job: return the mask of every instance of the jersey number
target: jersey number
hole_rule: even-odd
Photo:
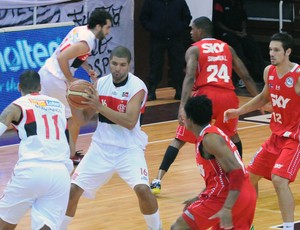
[[[227,83],[229,82],[230,78],[228,74],[228,69],[226,65],[224,64],[223,63],[219,69],[218,65],[209,65],[207,68],[207,72],[212,73],[208,76],[207,80],[208,84],[210,82],[218,82],[218,79],[222,79]]]
[[[61,139],[60,138],[58,124],[58,115],[53,115],[52,118],[55,129],[56,137],[57,140]],[[46,139],[49,139],[50,138],[50,134],[49,125],[48,118],[46,114],[42,115],[42,117],[43,118],[46,131]]]
[[[272,113],[274,121],[278,123],[282,124],[281,115],[280,113],[273,113],[275,112]]]

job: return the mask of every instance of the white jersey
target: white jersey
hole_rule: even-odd
[[[34,94],[29,94],[14,101],[13,103],[21,108],[22,112],[21,119],[12,125],[18,130],[18,135],[21,140],[19,148],[19,158],[18,163],[30,163],[49,162],[53,163],[57,162],[61,162],[65,164],[70,171],[72,163],[70,159],[70,150],[66,135],[67,122],[65,116],[65,106],[57,99],[36,93]]]
[[[111,74],[100,78],[97,83],[97,90],[99,95],[99,99],[102,105],[104,105],[116,111],[124,113],[126,112],[126,105],[131,99],[135,95],[142,90],[145,91],[145,96],[141,105],[141,112],[138,120],[134,128],[131,130],[121,126],[113,123],[109,120],[100,114],[96,131],[93,135],[93,142],[101,144],[104,144],[122,147],[125,148],[133,148],[140,147],[144,149],[148,142],[148,136],[141,129],[140,119],[141,113],[143,113],[145,108],[147,96],[147,89],[143,81],[137,77],[130,73],[129,72],[127,81],[124,85],[117,87],[113,84],[113,79]]]
[[[69,60],[69,67],[72,74],[74,75],[75,70],[80,67],[83,62],[86,61],[89,56],[91,52],[94,48],[96,44],[96,38],[92,31],[86,26],[79,26],[74,28],[69,32],[60,45],[55,51],[50,58],[48,58],[45,64],[42,68],[44,68],[54,76],[60,79],[64,79],[65,81],[65,76],[61,70],[57,60],[57,56],[64,50],[66,49],[73,44],[83,41],[84,41],[88,44],[89,48],[89,52],[83,55]]]

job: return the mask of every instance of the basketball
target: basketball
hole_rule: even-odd
[[[93,87],[92,83],[89,82],[85,80],[80,80],[82,79],[72,82],[69,86],[67,92],[67,99],[70,105],[71,106],[78,109],[84,109],[89,107],[89,105],[81,103],[87,101],[83,96],[83,95],[87,95],[84,91],[90,87]]]

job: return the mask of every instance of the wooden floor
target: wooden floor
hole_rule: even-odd
[[[111,181],[99,190],[95,200],[89,200],[81,198],[75,218],[69,227],[70,230],[80,230],[85,229],[92,230],[101,229],[114,230],[118,229],[131,230],[141,230],[146,229],[145,221],[139,211],[137,200],[134,193],[118,176],[114,176]],[[181,213],[183,207],[182,202],[185,200],[194,196],[200,192],[204,186],[203,181],[197,169],[194,157],[194,146],[191,144],[186,144],[181,150],[177,158],[164,178],[162,185],[162,193],[157,198],[164,229],[170,229],[171,225]],[[148,164],[151,180],[155,177],[166,148],[174,136],[177,125],[177,120],[173,120],[157,123],[144,125],[143,130],[149,135],[149,144],[146,151],[146,157]],[[262,180],[260,183],[260,191],[258,200],[254,225],[256,230],[270,229],[270,227],[281,224],[281,218],[274,189],[270,181]],[[244,161],[246,165],[264,140],[270,135],[268,124],[243,120],[239,122],[239,133],[243,142],[244,156]],[[0,190],[1,192],[10,176],[11,171],[17,159],[17,145],[13,146],[5,146],[0,148]],[[174,95],[172,89],[168,89],[158,93],[158,100],[154,102],[148,102],[148,106],[154,106],[160,104],[176,102],[172,99]],[[296,205],[295,216],[296,220],[300,220],[300,199],[299,188],[300,182],[298,178],[291,186],[295,196]],[[80,136],[78,143],[78,147],[86,151],[90,142],[90,134]],[[22,220],[17,228],[20,230],[30,229],[30,218],[28,213]],[[241,104],[250,99],[247,97],[240,97]]]

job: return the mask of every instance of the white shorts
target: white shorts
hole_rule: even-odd
[[[51,73],[44,68],[42,67],[39,71],[40,76],[41,80],[41,89],[40,93],[44,95],[50,96],[55,98],[61,101],[65,106],[65,110],[66,118],[70,118],[72,116],[70,107],[69,105],[66,97],[67,93],[67,84],[64,79],[59,79],[51,74]]]
[[[72,177],[72,182],[80,187],[84,190],[83,196],[90,198],[94,198],[97,191],[100,187],[110,180],[114,173],[118,173],[119,176],[132,188],[139,184],[149,185],[149,181],[148,170],[143,149],[138,147],[131,149],[108,145],[100,145],[93,142],[85,156],[77,167]]]
[[[24,163],[22,166],[16,166],[11,179],[4,190],[3,195],[0,200],[0,218],[5,221],[11,224],[17,224],[31,207],[31,229],[40,229],[45,225],[49,226],[52,230],[58,230],[63,220],[68,205],[70,186],[70,175],[64,164],[50,163],[46,163],[33,164]]]

